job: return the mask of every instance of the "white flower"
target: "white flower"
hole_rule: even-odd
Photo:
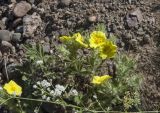
[[[37,85],[33,85],[33,88],[36,89],[37,87]]]
[[[55,90],[50,92],[55,96],[60,96],[61,95],[63,91],[65,91],[66,88],[63,86],[58,84],[55,86]]]
[[[40,81],[38,81],[37,84],[40,85]]]
[[[46,95],[44,95],[43,94],[42,99],[46,99]]]
[[[97,99],[97,95],[93,95],[93,98]]]
[[[70,90],[69,94],[75,96],[79,95],[78,94],[77,90],[75,89],[71,89],[73,90]]]
[[[63,92],[57,89],[55,89],[54,94],[54,96],[60,96],[62,93]]]
[[[4,90],[3,89],[0,85],[0,90]]]
[[[37,61],[36,62],[37,65],[43,64],[43,60],[39,60]]]
[[[49,100],[52,98],[48,97],[46,99],[47,101],[51,101]]]
[[[46,80],[44,80],[42,81],[41,82],[42,87],[46,88],[52,85]]]
[[[52,89],[50,93],[52,96],[54,93],[54,91]]]
[[[63,92],[64,90],[65,92],[65,87],[61,85],[58,84],[54,87],[57,89]]]

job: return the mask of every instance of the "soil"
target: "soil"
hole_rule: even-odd
[[[37,29],[33,32],[29,33],[29,36],[25,34],[26,30],[24,30],[25,26],[23,20],[25,16],[21,17],[17,17],[14,14],[14,7],[22,0],[0,0],[0,30],[7,30],[13,33],[21,33],[21,41],[13,41],[8,36],[8,42],[12,44],[13,48],[15,48],[15,52],[10,50],[8,51],[0,47],[0,60],[2,61],[0,65],[0,75],[2,79],[2,83],[5,76],[3,59],[7,56],[10,58],[7,61],[7,66],[10,67],[12,63],[17,64],[22,62],[24,56],[23,49],[21,48],[23,44],[36,42],[37,41],[42,42],[43,40],[47,52],[51,51],[50,50],[51,43],[47,43],[49,42],[56,41],[59,36],[68,34],[79,31],[92,29],[96,25],[99,23],[103,23],[106,25],[108,33],[117,36],[117,44],[119,48],[123,49],[129,53],[130,55],[134,56],[138,63],[138,70],[143,76],[144,80],[141,89],[142,106],[143,110],[156,110],[160,109],[160,69],[160,50],[159,46],[160,40],[160,0],[25,0],[30,4],[32,8],[27,12],[19,12],[20,14],[25,13],[24,15],[33,15],[33,13],[36,13],[37,17],[40,18],[37,26],[33,27]],[[8,48],[8,50],[12,48],[5,45],[0,45]]]

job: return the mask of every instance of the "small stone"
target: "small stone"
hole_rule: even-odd
[[[20,24],[22,24],[22,20],[23,19],[19,18],[15,20],[14,19],[12,26],[15,27],[16,27]]]
[[[41,25],[42,21],[40,17],[41,16],[36,13],[31,14],[33,15],[28,15],[23,18],[23,35],[26,37],[33,37],[34,35],[35,30],[36,32],[37,27]]]
[[[50,45],[49,44],[45,44],[41,47],[43,47],[43,51],[46,53],[50,53]]]
[[[8,0],[12,3],[16,3],[16,0]]]
[[[15,53],[15,47],[10,43],[6,41],[2,41],[0,45],[0,51],[3,53],[12,52],[10,53]]]
[[[7,30],[0,30],[0,40],[7,41],[11,41],[11,33]]]
[[[142,13],[138,7],[137,9],[130,13],[130,15],[138,17],[137,18],[138,22],[141,22],[143,19]]]
[[[145,35],[143,38],[143,43],[148,44],[150,43],[150,36],[149,35]]]
[[[49,37],[46,37],[44,38],[45,42],[49,43],[50,41]]]
[[[69,6],[71,2],[71,0],[60,0],[60,5],[65,6]]]
[[[145,33],[142,28],[139,28],[137,32],[137,33],[139,36],[143,36]]]
[[[14,63],[14,59],[13,58],[9,58],[8,62],[9,60],[9,63]]]
[[[2,30],[6,29],[6,24],[5,26],[4,22],[0,21],[0,29]]]
[[[19,33],[23,33],[23,26],[18,26],[17,28],[16,26],[15,32]]]
[[[8,18],[7,17],[3,17],[2,20],[2,21],[5,26],[8,21]]]
[[[31,9],[31,5],[25,1],[20,1],[22,2],[17,3],[13,11],[14,15],[17,17],[22,17],[27,14],[27,12]]]
[[[89,22],[93,23],[97,21],[97,17],[95,16],[89,16],[88,19]]]
[[[34,4],[35,0],[26,0],[29,2],[33,4]]]
[[[137,9],[127,14],[125,20],[128,27],[132,27],[137,26],[141,21],[142,23],[143,18],[142,13],[138,7]]]
[[[21,40],[21,33],[13,33],[12,36],[12,41],[15,42],[20,42]]]
[[[138,45],[138,41],[135,39],[131,39],[129,42],[132,48],[132,49],[137,50]]]
[[[130,17],[129,14],[127,14],[126,19],[126,25],[130,28],[138,25],[138,22],[136,17]]]

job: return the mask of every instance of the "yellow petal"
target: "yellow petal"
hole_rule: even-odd
[[[61,36],[60,39],[60,41],[64,42],[68,41],[72,39],[70,36]]]
[[[82,46],[86,48],[88,47],[88,45],[84,43],[84,39],[81,35],[80,33],[77,33],[73,35],[73,39],[74,37],[76,41]]]
[[[7,91],[8,94],[13,95],[21,95],[22,93],[22,89],[17,83],[16,85],[16,81],[15,83],[12,79],[10,82],[5,84],[3,88]]]
[[[112,42],[108,40],[108,41],[105,42],[99,49],[100,53],[100,57],[103,59],[109,58],[113,58],[115,55],[117,50],[117,46],[112,43]]]
[[[90,35],[89,44],[90,42],[90,47],[92,48],[96,48],[104,44],[106,40],[106,38],[105,33],[104,33],[100,31],[93,31]]]
[[[102,76],[93,76],[92,82],[93,84],[97,84],[98,85],[103,83],[109,79],[113,77],[109,76],[110,75],[104,75]]]

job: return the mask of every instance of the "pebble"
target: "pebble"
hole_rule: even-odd
[[[2,30],[6,29],[6,27],[4,23],[5,22],[0,21],[0,29]]]
[[[71,2],[71,0],[60,0],[60,5],[65,6],[69,6]]]
[[[2,41],[0,45],[0,51],[3,53],[12,52],[10,53],[15,53],[15,51],[16,51],[14,46],[10,43],[6,41]]]
[[[22,20],[23,19],[19,18],[15,20],[14,19],[12,26],[15,27],[16,27],[20,24],[22,24]]]
[[[3,17],[2,20],[2,21],[5,26],[8,21],[8,18],[7,17]]]
[[[131,39],[129,42],[131,46],[134,50],[137,50],[138,46],[138,43],[136,39]]]
[[[22,17],[27,14],[28,11],[31,10],[31,5],[25,1],[20,1],[22,2],[17,3],[13,11],[14,15],[17,17]]]
[[[50,45],[47,43],[42,46],[43,48],[44,53],[50,53]]]
[[[11,41],[11,35],[10,31],[6,30],[0,30],[0,40],[7,41]]]
[[[97,21],[97,17],[95,16],[89,16],[88,19],[89,22],[93,23]]]
[[[145,35],[143,38],[143,43],[148,44],[150,43],[150,36],[149,35]]]
[[[130,15],[138,17],[137,18],[139,23],[140,22],[143,20],[143,16],[141,11],[138,7],[137,9],[130,13]]]
[[[142,28],[139,28],[137,32],[137,33],[139,36],[143,36],[145,33]]]
[[[11,39],[12,37],[12,41],[15,42],[20,42],[21,40],[21,33],[13,33]]]
[[[36,32],[37,27],[41,25],[42,21],[40,17],[41,16],[36,13],[34,13],[31,15],[24,16],[23,21],[23,35],[26,37],[33,37],[34,35],[35,30]]]
[[[23,33],[23,26],[18,26],[17,28],[16,26],[15,32],[19,33]]]

